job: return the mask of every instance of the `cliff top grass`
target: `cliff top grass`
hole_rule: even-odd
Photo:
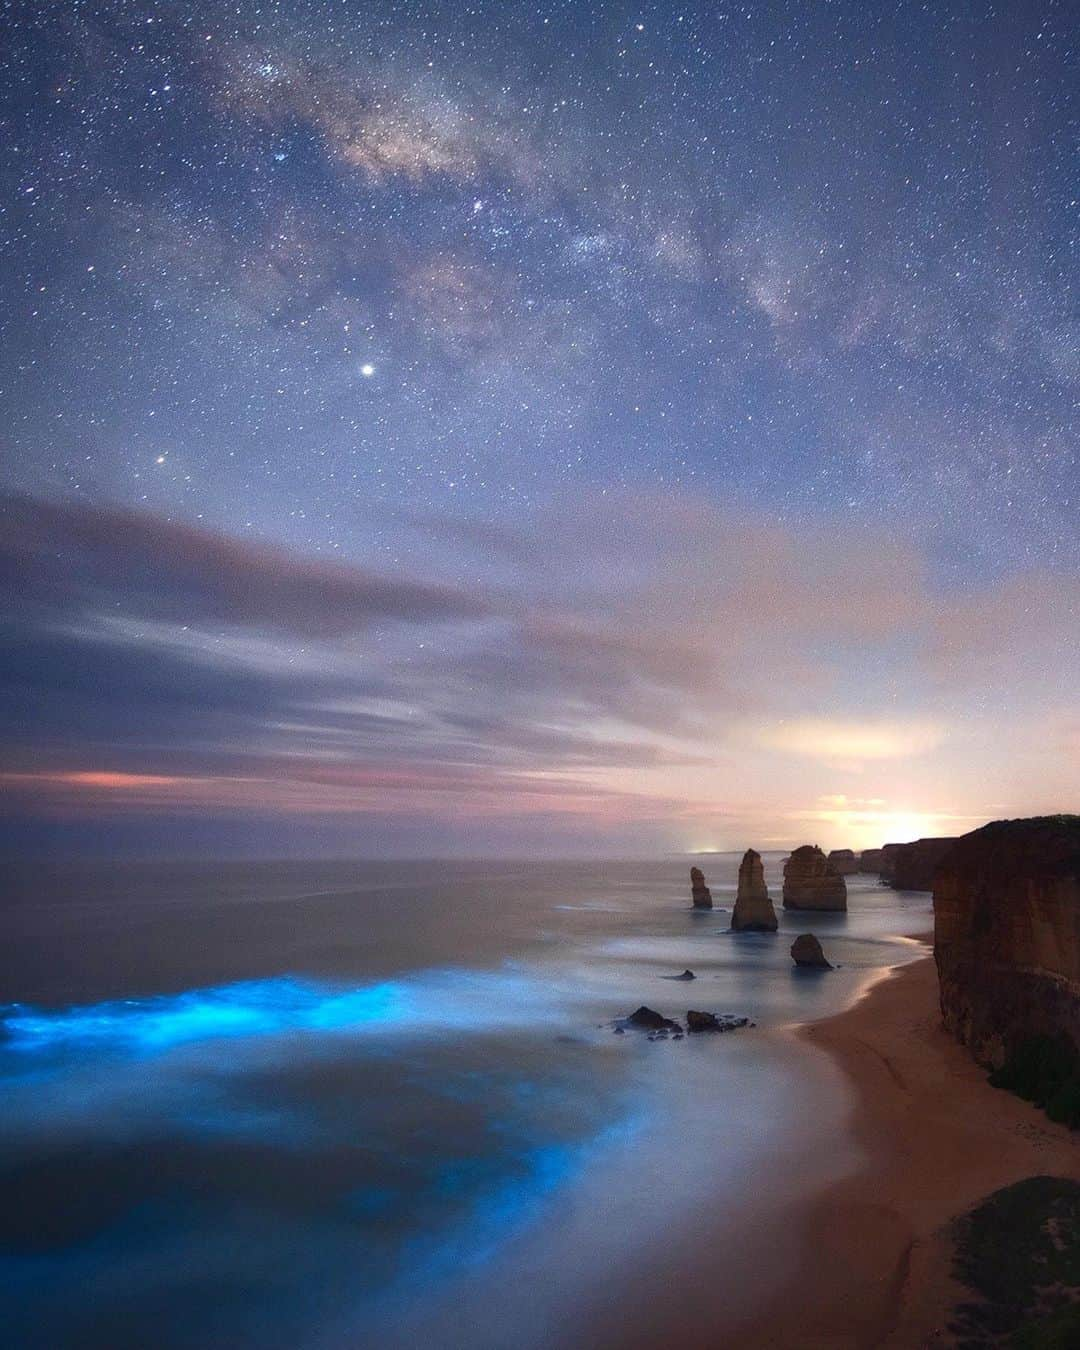
[[[1019,869],[1068,874],[1080,868],[1080,814],[1061,814],[993,821],[959,838],[948,856],[947,863],[953,870],[985,867],[991,859],[995,871],[1003,867],[1009,872]]]
[[[1080,831],[1080,814],[1060,813],[1051,815],[1003,819],[990,822],[973,833],[982,833],[988,831],[1000,832],[1027,827],[1047,827],[1064,828],[1070,831]]]
[[[1074,1350],[1080,1343],[1080,1201],[1080,1182],[1041,1175],[999,1190],[954,1224],[954,1276],[976,1296],[956,1309],[949,1329],[960,1347],[1007,1347],[1011,1350]]]

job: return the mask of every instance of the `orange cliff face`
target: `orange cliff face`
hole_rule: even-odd
[[[1080,815],[994,822],[957,840],[939,865],[934,885],[935,957],[939,974],[941,1009],[946,1027],[969,1046],[978,1061],[996,1068],[1029,1037],[1068,1035],[1080,1052]]]

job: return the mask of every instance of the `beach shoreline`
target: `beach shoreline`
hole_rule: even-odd
[[[801,1234],[795,1273],[768,1311],[716,1336],[717,1350],[736,1346],[774,1350],[797,1346],[810,1350],[862,1350],[873,1346],[895,1350],[947,1344],[949,1313],[966,1292],[951,1279],[950,1223],[998,1189],[1036,1174],[1080,1178],[1080,1152],[1074,1135],[1022,1100],[988,1085],[986,1074],[940,1024],[935,963],[930,955],[890,971],[855,1004],[835,1017],[801,1026],[794,1035],[823,1052],[842,1070],[855,1095],[851,1130],[866,1158],[863,1167],[817,1194],[792,1220]]]

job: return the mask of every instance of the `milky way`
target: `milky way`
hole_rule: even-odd
[[[0,294],[5,682],[1,689],[14,838],[84,841],[98,827],[156,849],[164,836],[263,847],[284,821],[312,846],[410,852],[565,847],[687,847],[797,841],[810,828],[871,844],[888,828],[954,827],[992,814],[1063,805],[1080,780],[1080,466],[1074,422],[1080,366],[1075,240],[1077,189],[1076,9],[1063,4],[261,4],[42,4],[5,13]]]

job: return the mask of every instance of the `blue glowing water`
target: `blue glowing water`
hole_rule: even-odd
[[[31,1009],[14,1004],[0,1009],[6,1051],[30,1055],[69,1050],[83,1053],[152,1055],[186,1043],[304,1033],[418,1032],[423,1030],[464,1031],[491,1025],[493,999],[503,1000],[502,1022],[532,1022],[561,1013],[556,990],[508,973],[449,970],[355,986],[288,975],[195,990],[55,1009]]]
[[[793,1159],[816,1082],[784,1039],[759,1033],[662,1045],[612,1034],[609,1020],[644,1001],[676,1014],[691,1006],[749,1014],[766,1028],[828,1013],[853,997],[872,972],[914,954],[900,934],[925,928],[927,901],[855,882],[849,914],[815,924],[839,970],[826,981],[798,978],[786,953],[791,938],[729,934],[726,914],[693,915],[686,906],[684,861],[652,865],[495,865],[158,868],[20,873],[0,878],[14,900],[0,972],[0,1324],[5,1344],[33,1350],[227,1346],[242,1350],[344,1350],[344,1346],[553,1347],[580,1345],[598,1268],[607,1283],[629,1273],[642,1299],[671,1283],[655,1251],[645,1273],[638,1260],[642,1232],[659,1226],[673,1255],[679,1226],[707,1194],[733,1213],[749,1179]],[[707,870],[719,906],[734,888],[734,860],[712,859]],[[691,989],[670,979],[688,965],[699,975]],[[813,1113],[827,1124],[831,1107],[821,1093]]]

